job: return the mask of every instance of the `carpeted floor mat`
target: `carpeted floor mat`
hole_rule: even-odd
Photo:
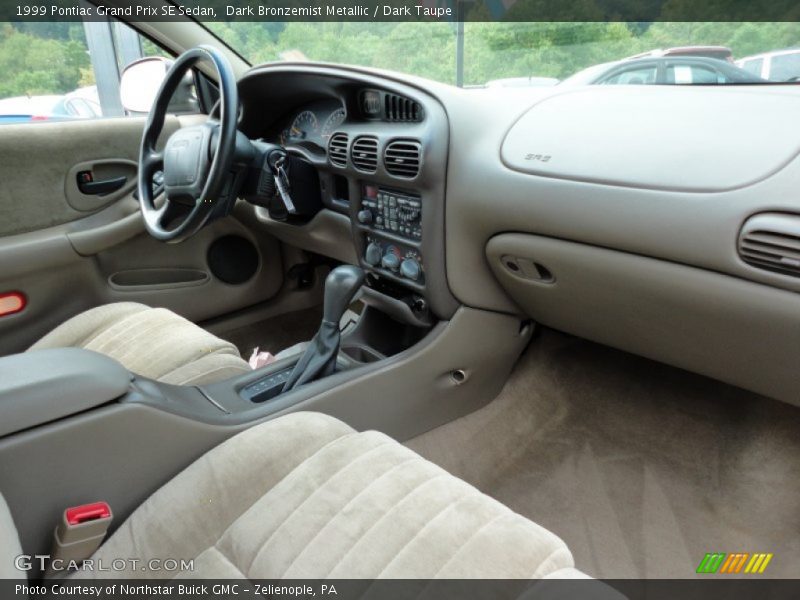
[[[774,401],[689,373],[582,340],[547,331],[524,354],[500,396],[479,411],[409,441],[408,446],[560,536],[572,550],[578,568],[598,578],[692,578],[706,552],[774,552],[765,577],[800,577],[800,408]]]

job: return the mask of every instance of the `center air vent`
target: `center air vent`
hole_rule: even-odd
[[[408,98],[394,94],[386,94],[384,99],[385,105],[385,116],[387,121],[408,122],[418,122],[422,120],[423,112],[420,104]]]
[[[800,277],[800,216],[796,215],[775,213],[765,213],[753,217],[746,222],[740,235],[738,249],[742,260],[753,266],[793,276]]]
[[[378,142],[377,138],[370,136],[359,136],[354,141],[351,150],[351,159],[354,166],[359,170],[370,173],[375,173],[378,161]]]
[[[339,132],[332,135],[329,141],[328,148],[328,155],[330,163],[339,167],[345,167],[347,163],[347,152],[349,139],[346,133]]]
[[[384,153],[384,165],[387,172],[398,177],[414,179],[419,173],[420,165],[421,143],[415,140],[404,140],[391,141],[386,147]]]

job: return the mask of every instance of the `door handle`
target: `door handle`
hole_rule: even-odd
[[[82,171],[77,174],[77,182],[80,192],[87,195],[101,195],[111,193],[123,187],[127,181],[128,177],[122,176],[104,180],[94,181],[92,171]]]

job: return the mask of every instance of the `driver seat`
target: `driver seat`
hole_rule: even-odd
[[[217,337],[177,314],[164,308],[152,308],[140,303],[121,302],[99,306],[79,314],[63,323],[30,347],[28,351],[55,348],[75,347],[98,352],[116,360],[129,370],[138,375],[173,385],[200,385],[220,381],[251,371],[249,364],[242,358],[234,345]]]

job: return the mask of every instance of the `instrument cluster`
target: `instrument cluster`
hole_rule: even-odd
[[[334,100],[328,101],[319,101],[303,107],[286,121],[280,132],[280,144],[286,147],[299,146],[318,151],[325,151],[331,134],[343,123],[347,116],[346,110],[342,104]]]

